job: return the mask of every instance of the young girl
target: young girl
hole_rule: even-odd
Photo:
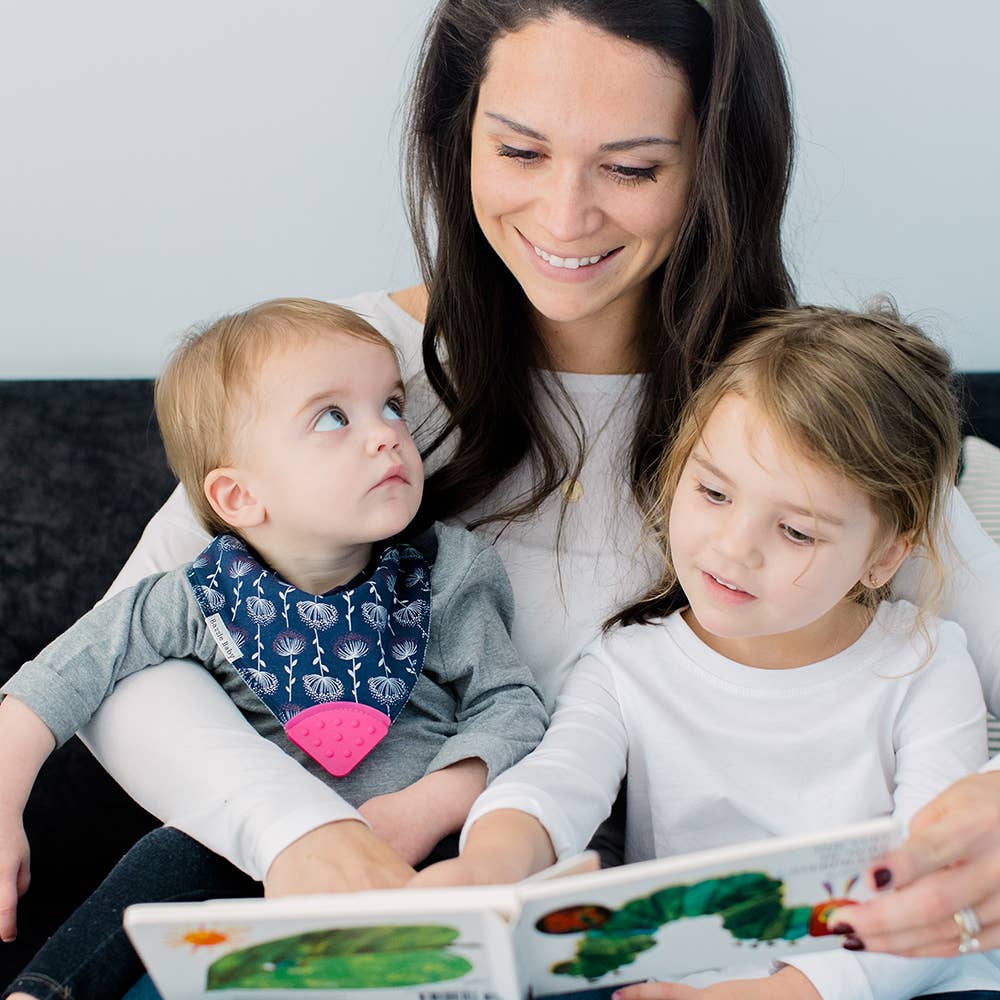
[[[908,551],[919,545],[939,590],[942,502],[958,464],[958,423],[946,355],[889,311],[860,314],[808,308],[766,315],[694,395],[661,468],[660,508],[666,555],[660,582],[587,649],[564,688],[551,727],[539,748],[495,782],[475,803],[465,827],[461,857],[427,870],[418,883],[514,881],[583,847],[608,810],[628,766],[627,860],[636,861],[893,814],[904,820],[956,778],[977,768],[986,758],[983,699],[962,630],[890,595],[890,581]],[[947,961],[840,953],[799,956],[770,977],[709,986],[706,997],[910,997],[933,988],[968,989],[997,985],[1000,963],[983,954]],[[651,984],[620,991],[621,997],[695,997],[700,991],[688,986]]]

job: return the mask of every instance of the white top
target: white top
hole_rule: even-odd
[[[531,755],[497,778],[475,803],[464,830],[487,812],[508,807],[533,815],[544,825],[560,858],[582,850],[611,807],[628,764],[626,861],[638,861],[776,836],[799,834],[892,814],[905,820],[944,787],[980,766],[986,758],[984,710],[979,681],[958,625],[929,622],[936,647],[929,661],[909,602],[883,603],[866,632],[847,651],[797,670],[762,670],[730,661],[704,645],[677,613],[658,623],[614,630],[590,645],[567,681],[545,739]],[[900,982],[925,988],[960,975],[962,984],[995,985],[1000,967],[990,963],[927,962],[834,953],[790,960],[811,977],[824,998],[909,997]]]
[[[148,811],[187,832],[259,879],[284,847],[320,824],[355,814],[328,788],[257,737],[211,680],[200,671],[174,663],[122,683],[87,729],[88,742],[107,769]],[[533,670],[550,706],[581,649],[598,634],[603,619],[646,588],[655,575],[655,557],[642,547],[642,532],[624,468],[642,376],[559,374],[559,378],[580,411],[592,442],[582,476],[583,497],[568,508],[559,559],[554,550],[560,500],[553,496],[531,520],[507,527],[495,542],[511,578],[517,606],[513,634],[515,644]],[[948,512],[957,555],[950,560],[952,586],[943,613],[963,624],[992,709],[1000,710],[1000,551],[982,530],[956,492]],[[177,490],[152,520],[111,590],[121,589],[149,573],[181,565],[204,547],[206,536],[196,524],[182,492]],[[401,350],[405,378],[418,378],[409,395],[418,415],[429,408],[430,393],[420,377],[422,327],[382,291],[339,301],[363,314]],[[899,594],[912,597],[921,566],[912,559],[901,575]],[[503,493],[515,496],[529,484],[526,469],[511,475]],[[486,526],[481,532],[493,541],[500,527]]]

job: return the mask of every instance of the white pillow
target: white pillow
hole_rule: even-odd
[[[1000,544],[1000,449],[982,439],[972,436],[964,438],[964,469],[958,485],[958,489],[981,525],[994,541]]]
[[[980,438],[969,436],[963,441],[964,466],[958,489],[981,525],[994,541],[1000,544],[1000,449]],[[1000,721],[991,717],[988,721],[990,755],[994,756],[1000,752]]]

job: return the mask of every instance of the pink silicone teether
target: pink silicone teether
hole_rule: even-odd
[[[390,721],[387,715],[365,705],[348,702],[334,702],[314,706],[299,713],[285,724],[285,732],[292,741],[322,766],[330,774],[340,777],[350,772],[374,747],[387,733]]]

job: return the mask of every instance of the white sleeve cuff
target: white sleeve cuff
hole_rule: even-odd
[[[787,965],[796,968],[808,978],[823,1000],[874,1000],[869,981],[855,955],[843,950],[835,951],[808,953],[800,956],[788,957],[773,963],[775,970]]]
[[[538,794],[540,790],[530,785],[521,785],[515,782],[505,782],[490,787],[477,798],[470,811],[460,835],[459,851],[463,851],[469,829],[477,820],[488,813],[503,809],[512,809],[531,815],[544,827],[550,838],[558,860],[578,854],[585,845],[574,832],[566,816],[546,796]]]

